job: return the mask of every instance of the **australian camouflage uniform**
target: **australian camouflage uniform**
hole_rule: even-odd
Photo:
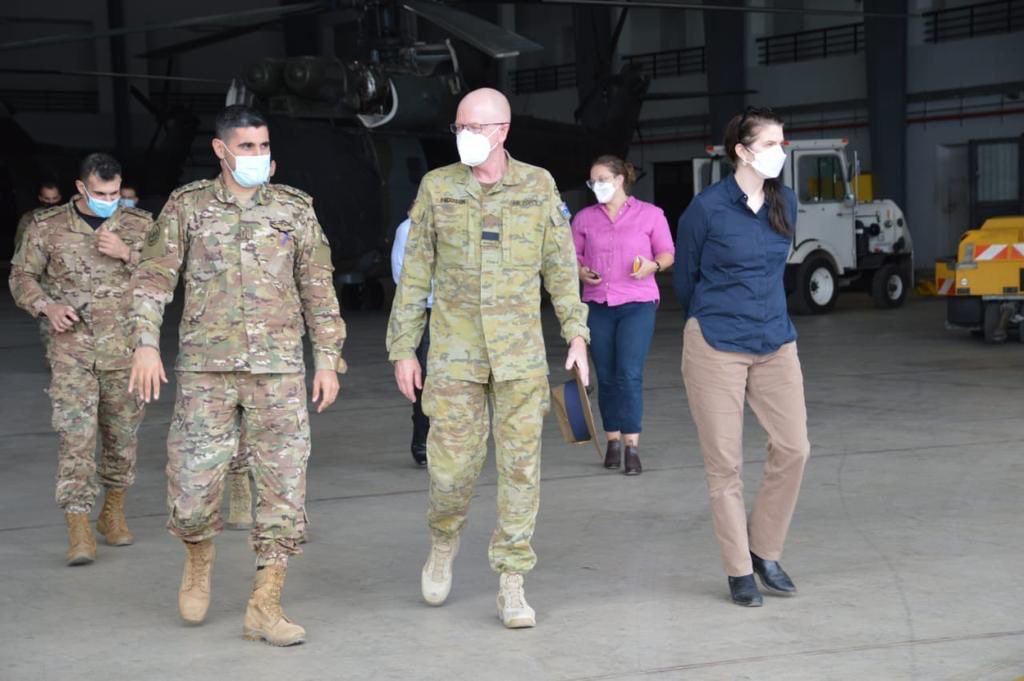
[[[498,522],[488,550],[492,567],[499,572],[526,572],[533,567],[537,558],[530,544],[539,504],[539,477],[542,423],[549,406],[548,366],[541,324],[541,283],[547,288],[566,343],[579,336],[588,341],[587,308],[580,302],[575,251],[568,220],[569,214],[548,171],[509,159],[505,175],[489,189],[481,186],[467,166],[458,163],[429,172],[423,179],[411,215],[412,221],[400,280],[389,323],[388,342],[390,360],[413,359],[426,324],[425,302],[434,281],[435,297],[430,319],[429,372],[423,394],[423,409],[432,422],[427,444],[430,479],[428,523],[437,538],[455,538],[462,530],[475,483],[484,462],[489,431],[488,402],[493,413],[498,473]]]

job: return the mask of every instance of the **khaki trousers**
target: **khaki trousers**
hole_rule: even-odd
[[[750,551],[767,560],[779,560],[794,510],[810,448],[807,432],[802,374],[795,342],[784,345],[775,352],[765,355],[720,351],[706,343],[696,318],[690,318],[685,326],[682,370],[689,406],[697,427],[710,495],[714,529],[720,544],[723,563],[728,576],[738,577],[753,573]],[[744,402],[745,397],[768,436],[767,453],[762,482],[748,524],[744,500],[742,479]]]

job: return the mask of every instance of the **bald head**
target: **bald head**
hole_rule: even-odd
[[[511,115],[510,105],[504,94],[497,90],[489,88],[482,88],[470,92],[462,99],[459,105],[457,115],[457,122],[485,124],[490,123],[508,123]]]

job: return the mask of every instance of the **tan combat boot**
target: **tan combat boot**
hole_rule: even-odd
[[[72,566],[85,565],[93,562],[96,557],[96,541],[92,531],[90,521],[87,513],[65,513],[69,539],[69,548],[67,554],[67,565]]]
[[[524,578],[522,574],[516,573],[501,573],[500,578],[497,605],[498,615],[505,627],[511,629],[535,627],[536,623],[536,617],[534,609],[526,602],[524,590]]]
[[[133,543],[134,537],[127,526],[124,511],[125,489],[107,489],[103,506],[96,524],[96,530],[105,536],[107,544],[113,546],[125,546]]]
[[[249,640],[263,640],[272,645],[279,646],[289,646],[305,642],[305,629],[294,623],[284,614],[280,604],[281,591],[285,580],[286,572],[286,565],[274,564],[257,571],[252,594],[248,603],[243,625],[243,636]]]
[[[197,543],[184,542],[187,554],[181,585],[179,591],[179,612],[185,621],[192,624],[199,624],[204,620],[210,603],[212,570],[215,556],[215,548],[212,540],[208,539]]]
[[[244,472],[228,474],[229,488],[229,512],[226,525],[229,530],[244,530],[252,527],[252,499],[248,474]]]

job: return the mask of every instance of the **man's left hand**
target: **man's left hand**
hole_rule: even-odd
[[[316,371],[314,378],[312,392],[312,400],[315,404],[319,399],[319,404],[317,409],[317,413],[321,413],[331,405],[336,399],[340,389],[340,385],[336,371],[327,369]]]
[[[571,341],[565,366],[566,370],[572,371],[574,367],[578,367],[580,377],[583,382],[584,387],[589,386],[589,366],[587,350],[587,345],[582,337],[577,336]]]
[[[129,247],[115,234],[102,227],[97,232],[97,249],[104,255],[127,262],[130,260],[131,251]]]

